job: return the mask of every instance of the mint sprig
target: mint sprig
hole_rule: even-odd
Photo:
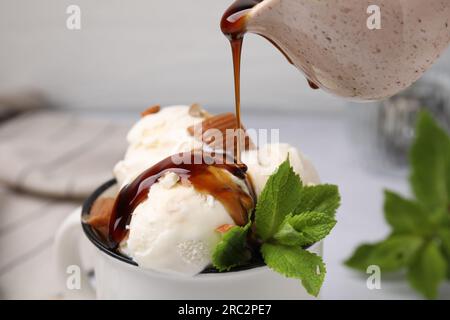
[[[285,246],[277,244],[265,243],[261,249],[265,263],[273,270],[287,277],[301,279],[302,284],[309,294],[316,296],[319,294],[326,272],[325,266],[320,256],[300,248],[292,246]]]
[[[328,184],[320,184],[322,185],[308,186],[302,188],[300,195],[299,202],[297,206],[294,210],[294,214],[300,214],[306,212],[315,212],[327,214],[328,216],[333,217],[340,204],[340,195],[337,186]]]
[[[298,205],[301,197],[301,193],[303,185],[299,176],[295,174],[290,165],[289,159],[280,165],[276,173],[269,177],[265,187],[262,191],[256,206],[255,222],[257,235],[265,242],[272,237],[279,228],[285,217],[295,209]]]
[[[306,246],[311,245],[321,240],[327,236],[336,224],[336,220],[331,216],[327,214],[319,212],[306,212],[296,215],[288,215],[273,237],[277,243],[290,246]]]
[[[311,245],[325,238],[336,224],[335,213],[340,203],[338,188],[332,185],[304,186],[300,178],[293,170],[288,158],[269,179],[259,198],[255,209],[254,218],[246,227],[234,227],[222,235],[222,239],[213,252],[213,264],[219,271],[224,271],[247,262],[249,258],[248,239],[252,238],[254,243],[259,243],[262,256],[266,265],[275,271],[287,277],[299,279],[306,290],[312,295],[317,296],[323,283],[326,271],[325,266],[321,257],[304,249],[304,247]]]
[[[249,223],[244,227],[234,226],[229,230],[223,234],[221,241],[216,246],[212,256],[213,265],[221,272],[228,271],[232,268],[245,264],[251,259],[251,253],[247,246],[247,236],[251,223]]]
[[[445,208],[448,214],[450,199],[450,138],[446,132],[438,126],[430,114],[424,112],[419,115],[417,126],[417,134],[416,139],[412,147],[410,156],[411,170],[411,174],[410,178],[411,186],[417,201],[424,205],[429,211],[439,210]]]
[[[410,183],[415,199],[407,199],[391,191],[385,191],[384,217],[391,227],[391,235],[386,239],[377,243],[361,245],[345,263],[352,268],[364,271],[371,265],[378,265],[382,272],[396,271],[405,269],[410,285],[429,299],[436,298],[440,284],[450,275],[450,137],[439,126],[427,112],[421,112],[417,120],[416,137],[410,153],[410,162],[411,168]]]

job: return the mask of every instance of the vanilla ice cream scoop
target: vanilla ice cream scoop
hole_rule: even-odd
[[[166,107],[155,113],[149,114],[140,119],[129,132],[127,138],[129,145],[128,149],[123,160],[117,163],[114,169],[114,174],[120,187],[130,182],[146,169],[152,166],[163,159],[173,154],[202,148],[202,143],[187,132],[187,128],[202,122],[205,118],[204,114],[200,113],[195,115],[191,115],[189,106],[180,105],[176,106]]]
[[[258,149],[246,151],[242,153],[241,158],[242,162],[246,164],[248,168],[247,172],[251,178],[256,195],[260,195],[268,179],[289,156],[290,163],[294,170],[301,178],[304,185],[315,184],[320,184],[320,179],[316,170],[312,164],[299,150],[294,147],[284,143],[280,143],[278,144],[270,144],[264,145]]]
[[[153,185],[148,194],[148,199],[140,204],[134,211],[129,228],[130,230],[126,246],[127,253],[142,267],[166,273],[178,273],[188,275],[194,275],[199,273],[211,263],[211,253],[215,246],[220,240],[220,234],[214,230],[223,225],[235,225],[235,223],[223,205],[212,196],[198,193],[193,186],[184,186],[176,181],[180,178],[174,173],[169,173],[157,183]]]
[[[221,238],[220,231],[234,225],[245,226],[255,205],[251,188],[243,167],[233,163],[221,163],[207,153],[203,154],[205,161],[201,163],[192,160],[200,151],[186,153],[189,161],[177,165],[171,156],[145,171],[129,184],[122,188],[117,198],[112,218],[114,225],[111,240],[120,245],[121,252],[129,256],[141,267],[167,273],[194,275],[199,273],[211,264],[213,250]]]

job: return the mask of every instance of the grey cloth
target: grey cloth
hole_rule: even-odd
[[[53,243],[56,230],[65,218],[80,205],[80,202],[45,198],[11,190],[0,185],[0,251],[2,255],[0,262],[0,299],[60,299],[61,288],[64,284],[59,281],[56,272],[53,253]]]
[[[56,276],[52,246],[56,230],[64,219],[81,204],[82,200],[73,201],[72,198],[84,198],[101,184],[112,177],[112,168],[117,161],[122,158],[126,147],[126,134],[129,128],[129,124],[122,124],[116,120],[107,120],[86,115],[54,111],[44,107],[16,108],[25,105],[22,98],[21,103],[6,103],[0,106],[5,107],[0,114],[0,251],[4,257],[0,260],[0,299],[61,299],[61,284]]]
[[[46,196],[70,198],[84,198],[103,182],[111,178],[113,165],[123,156],[126,146],[126,136],[129,126],[117,122],[101,119],[93,119],[75,114],[53,111],[34,111],[14,118],[0,124],[0,183],[10,187]]]
[[[21,113],[33,110],[37,110],[47,108],[47,109],[52,107],[52,104],[42,92],[34,90],[28,89],[29,90],[24,90],[13,93],[5,94],[0,95],[0,121],[5,121],[12,117]]]

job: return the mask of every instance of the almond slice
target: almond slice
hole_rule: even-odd
[[[201,123],[188,127],[188,131],[191,136],[195,136],[197,138],[203,138],[198,134],[202,135],[211,129],[217,129],[223,132],[227,129],[235,128],[236,124],[236,119],[233,113],[226,113],[224,114],[216,115],[204,120]]]
[[[195,117],[208,118],[212,116],[198,104],[196,103],[195,103],[191,105],[188,112],[192,117]]]
[[[216,231],[223,234],[224,233],[225,233],[231,229],[231,228],[235,226],[230,224],[229,224],[226,224],[222,225],[216,228],[215,231]]]
[[[89,217],[86,222],[100,233],[103,237],[107,238],[109,231],[109,225],[113,210],[115,199],[108,197],[103,198],[98,198],[94,203],[90,211]]]
[[[227,151],[227,147],[233,146],[235,152],[237,149],[238,135],[236,116],[232,113],[226,113],[224,114],[216,115],[206,119],[200,123],[192,126],[187,129],[190,135],[205,143],[214,149]],[[247,150],[256,148],[254,144],[246,133],[245,128],[241,127],[241,134],[245,135],[244,140],[244,149]]]
[[[160,105],[155,105],[148,107],[146,110],[141,113],[141,117],[144,117],[148,115],[157,113],[159,112],[161,108]]]

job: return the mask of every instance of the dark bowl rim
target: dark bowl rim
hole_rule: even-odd
[[[114,258],[133,266],[138,267],[137,263],[130,258],[113,251],[102,241],[99,238],[97,233],[89,224],[85,223],[83,217],[88,216],[95,201],[106,191],[117,183],[117,179],[113,178],[99,186],[83,203],[81,213],[81,223],[84,233],[91,243],[92,243],[100,250],[104,253]],[[215,267],[208,267],[199,274],[223,274],[251,270],[267,266],[263,261],[259,262],[252,262],[241,266],[235,267],[228,271],[220,272]]]
[[[94,228],[84,221],[86,220],[83,218],[89,216],[90,212],[95,201],[106,191],[117,183],[116,179],[111,179],[104,183],[98,188],[84,201],[81,212],[81,222],[83,230],[87,238],[99,249],[103,252],[112,257],[132,265],[137,266],[137,264],[131,259],[127,257],[117,253],[108,248],[104,242],[100,240],[98,235]]]

